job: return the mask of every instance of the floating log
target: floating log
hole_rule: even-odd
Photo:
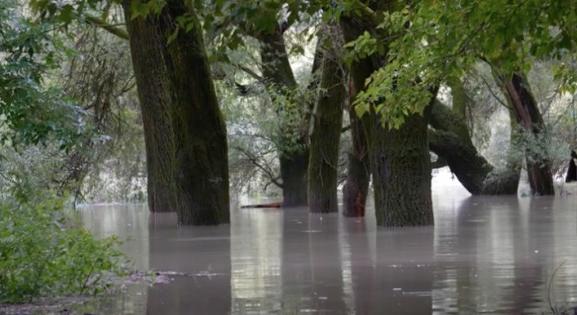
[[[243,205],[239,208],[245,209],[250,208],[281,208],[282,206],[282,202],[277,202],[273,203],[257,204],[247,205]]]

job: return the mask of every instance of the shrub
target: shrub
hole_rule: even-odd
[[[113,238],[97,240],[84,228],[74,226],[64,213],[62,199],[50,197],[34,201],[17,202],[12,200],[0,201],[0,303],[17,303],[30,301],[36,297],[45,297],[63,295],[97,293],[109,287],[114,276],[122,273],[123,257],[117,248],[117,240]]]

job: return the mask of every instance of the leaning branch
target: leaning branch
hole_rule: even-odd
[[[127,40],[129,39],[129,36],[126,30],[110,24],[108,23],[104,20],[98,17],[87,14],[85,16],[85,20],[89,23],[101,28],[118,37],[122,39]]]

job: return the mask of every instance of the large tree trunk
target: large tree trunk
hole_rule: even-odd
[[[157,158],[172,161],[173,169],[171,175],[174,184],[175,206],[180,224],[216,224],[229,222],[229,208],[226,130],[218,105],[204,48],[200,26],[193,11],[181,1],[168,1],[158,15],[150,15],[145,18],[130,19],[130,2],[125,0],[124,5],[127,17],[131,48],[141,104],[143,108],[154,108],[166,114],[167,106],[171,123],[162,122],[171,126],[172,133],[166,138],[173,141],[172,149]],[[169,43],[168,39],[176,30],[177,25],[176,18],[185,14],[191,17],[193,27],[187,32],[182,31]],[[162,136],[169,128],[160,129],[155,125],[145,125],[144,129],[153,128],[153,133]],[[163,82],[158,84],[158,94],[147,91],[151,82]],[[146,142],[157,145],[164,140],[157,137],[157,143]],[[153,51],[153,55],[147,55],[148,51]]]
[[[438,130],[432,134],[430,145],[431,150],[446,160],[451,170],[467,190],[474,195],[481,194],[483,190],[484,181],[487,176],[493,169],[487,160],[478,153],[470,138],[467,126],[460,115],[455,114],[451,109],[437,101],[432,105],[430,123],[433,128]]]
[[[307,181],[306,177],[308,166],[308,147],[306,142],[308,122],[303,120],[300,127],[285,121],[280,114],[279,151],[280,172],[282,180],[283,202],[283,206],[302,206],[307,204]],[[288,100],[292,98],[288,96],[298,88],[289,61],[282,30],[278,28],[272,32],[255,34],[261,42],[261,50],[262,70],[264,79],[271,96],[277,93],[284,93]],[[291,100],[303,105],[303,108],[298,108],[295,115],[304,114],[306,105],[305,100]],[[291,137],[295,135],[293,128],[297,128],[298,139],[284,138]],[[291,110],[288,108],[280,108],[281,112]],[[271,101],[275,102],[274,96]]]
[[[343,106],[345,97],[344,78],[340,65],[339,57],[331,50],[331,37],[337,36],[334,31],[329,34],[321,35],[322,47],[324,54],[321,68],[322,74],[320,85],[320,90],[312,117],[313,124],[310,140],[310,146],[308,176],[308,204],[311,212],[338,212],[337,189],[337,172],[339,156],[339,147],[342,124]],[[334,28],[327,27],[326,31],[334,30]]]
[[[290,153],[286,156],[282,151],[279,158],[280,162],[280,170],[282,182],[283,204],[284,207],[292,207],[303,206],[307,204],[307,182],[306,175],[308,167],[308,151],[302,151],[300,149],[298,153]]]
[[[373,183],[377,224],[384,226],[405,226],[430,225],[434,223],[433,216],[431,194],[431,170],[427,130],[428,126],[427,113],[423,115],[414,114],[407,117],[405,123],[398,129],[385,129],[381,127],[380,117],[375,117],[374,125],[371,129],[371,136],[369,141],[371,169],[373,177]]]
[[[144,128],[146,155],[148,204],[151,212],[170,212],[175,211],[175,189],[172,175],[173,169],[173,159],[164,157],[174,151],[171,127],[169,112],[160,110],[159,107],[153,108],[141,106],[142,117],[144,126],[149,126],[149,128]],[[149,96],[142,96],[139,98],[143,99]]]
[[[163,58],[163,45],[154,44],[164,41],[155,30],[154,23],[149,19],[137,19],[131,20],[128,9],[129,3],[125,3],[127,21],[131,22],[127,24],[130,35],[131,52],[134,72],[138,82],[138,94],[140,101],[141,114],[143,121],[146,153],[148,206],[151,212],[169,212],[176,211],[175,186],[173,178],[174,167],[172,155],[174,151],[174,141],[170,111],[171,104],[168,83],[166,79],[167,73],[166,67],[160,62]]]
[[[370,168],[367,139],[368,137],[368,115],[359,119],[353,107],[352,103],[358,91],[364,89],[365,81],[379,65],[378,61],[367,58],[353,62],[350,69],[351,81],[349,84],[349,107],[348,109],[350,120],[352,144],[352,152],[349,153],[348,158],[347,175],[343,189],[343,215],[349,217],[363,217],[365,214],[365,208],[369,185],[370,175]],[[341,27],[345,41],[349,42],[357,38],[362,32],[362,28],[352,19],[344,16],[341,20]]]
[[[470,139],[468,128],[458,111],[453,111],[442,103],[435,101],[431,110],[430,124],[435,130],[429,130],[430,150],[445,160],[452,171],[467,190],[473,195],[486,194],[516,194],[519,178],[519,170],[515,168],[508,168],[505,170],[496,170],[484,157],[480,155]]]
[[[390,130],[381,127],[380,118],[373,113],[368,117],[364,117],[360,129],[366,131],[369,152],[370,170],[373,176],[373,182],[376,218],[379,225],[390,226],[424,225],[433,224],[433,217],[431,197],[431,168],[429,154],[427,130],[427,118],[420,115],[412,115],[408,117],[405,124],[397,130]],[[352,66],[351,71],[354,85],[357,91],[363,89],[365,81],[371,74],[386,62],[386,53],[355,62]],[[341,24],[346,41],[350,41],[356,38],[367,29],[365,22],[353,17],[342,17]],[[353,205],[350,209],[345,209],[345,214],[356,215],[354,198],[346,194],[345,205]],[[391,10],[394,3],[385,1],[370,3],[378,9]]]
[[[501,81],[505,94],[519,124],[528,135],[539,141],[543,141],[542,137],[545,130],[544,122],[536,101],[530,90],[529,85],[525,77],[519,74],[513,74],[511,78],[507,79]],[[525,149],[526,165],[530,184],[533,194],[542,195],[554,195],[553,177],[551,170],[550,161],[548,160],[547,153],[539,152],[540,150],[527,146]]]
[[[455,134],[451,132],[440,130],[429,130],[429,144],[430,150],[446,160],[451,170],[463,185],[472,195],[499,195],[516,194],[519,180],[519,170],[514,168],[507,168],[503,170],[498,170],[492,167],[485,159],[478,155],[476,149],[470,146]]]

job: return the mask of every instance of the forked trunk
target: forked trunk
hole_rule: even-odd
[[[286,136],[291,137],[298,133],[298,139],[280,139],[279,160],[281,177],[283,181],[283,206],[303,206],[307,204],[307,190],[308,146],[306,142],[306,128],[308,124],[305,118],[298,127],[284,120],[281,113],[279,124],[281,138]],[[254,34],[261,42],[261,53],[263,77],[271,96],[273,102],[277,101],[273,95],[284,92],[287,99],[291,99],[290,94],[294,92],[298,86],[291,68],[287,53],[282,30],[278,28],[271,32]],[[292,98],[293,102],[298,102],[304,108],[296,108],[294,115],[301,115],[306,118],[306,101]],[[280,113],[291,110],[291,108],[285,108],[278,104]],[[295,134],[294,128],[299,129]],[[285,142],[290,144],[285,147]]]
[[[164,162],[173,167],[171,171],[161,170],[160,174],[171,180],[167,186],[160,185],[163,191],[174,191],[174,205],[180,224],[200,225],[225,223],[229,222],[229,210],[227,150],[225,125],[219,109],[204,48],[201,29],[192,9],[187,7],[183,1],[168,1],[160,13],[131,19],[131,1],[124,1],[130,39],[131,49],[141,105],[143,112],[145,130],[152,128],[148,133],[147,152],[155,152],[149,146],[167,146],[166,151],[159,152],[151,165],[156,168],[156,162]],[[177,23],[176,19],[186,14],[191,18],[192,28],[187,32],[180,30],[175,38],[169,41],[170,36],[175,34]],[[158,180],[159,172],[153,172],[154,177],[153,182]],[[155,118],[162,119],[155,123],[149,123]],[[155,189],[156,196],[160,193]]]

